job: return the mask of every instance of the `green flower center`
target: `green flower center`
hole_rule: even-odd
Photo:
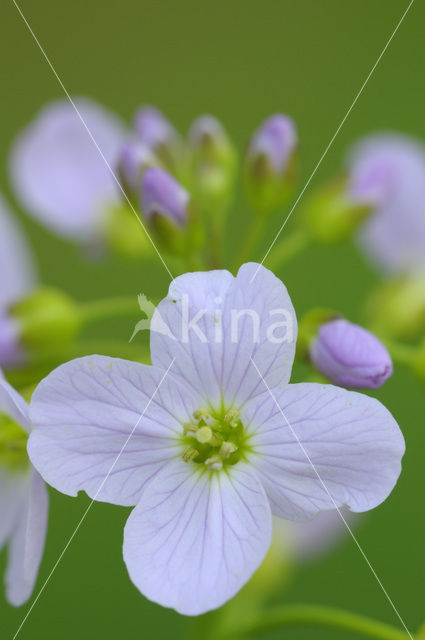
[[[0,414],[0,466],[5,466],[10,469],[14,470],[19,469],[24,469],[29,465],[29,461],[27,451],[27,443],[28,435],[20,425],[8,416],[4,414]]]
[[[229,465],[233,465],[243,458],[249,450],[248,441],[249,437],[240,419],[239,412],[233,409],[217,412],[210,409],[200,408],[193,413],[193,421],[184,424],[182,441],[184,448],[182,457],[185,462],[200,464],[212,471],[218,471]]]

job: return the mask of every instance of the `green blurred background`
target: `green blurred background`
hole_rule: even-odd
[[[297,121],[301,145],[302,179],[306,181],[406,7],[408,0],[218,0],[206,3],[193,0],[123,0],[116,2],[77,0],[70,2],[21,0],[22,9],[70,94],[93,96],[129,121],[137,105],[150,102],[161,108],[183,133],[198,114],[210,111],[222,120],[242,152],[248,135],[268,114],[283,110]],[[183,617],[147,602],[130,583],[121,556],[122,530],[129,510],[95,503],[20,633],[21,638],[172,638],[187,637],[188,623]],[[424,621],[424,511],[425,393],[406,371],[398,370],[378,395],[398,419],[408,443],[401,480],[388,501],[366,517],[357,531],[360,542],[412,632]],[[425,3],[416,1],[312,182],[312,187],[339,167],[346,147],[359,136],[374,130],[395,129],[425,138],[425,52],[424,41]],[[8,151],[16,133],[44,103],[64,95],[11,0],[3,0],[0,11],[0,66],[2,94],[0,104],[0,189],[12,200],[7,173]],[[133,295],[141,291],[157,299],[166,293],[169,277],[155,256],[144,263],[124,263],[114,256],[98,262],[85,260],[79,249],[56,238],[23,215],[15,205],[33,242],[43,282],[61,287],[82,300],[112,295]],[[352,540],[347,537],[332,553],[298,570],[288,589],[275,596],[278,602],[300,601],[342,606],[398,625],[395,615]],[[359,302],[376,278],[350,243],[334,249],[311,249],[279,274],[288,287],[299,316],[313,305],[336,307],[353,320],[361,320]],[[47,576],[89,502],[85,495],[74,500],[51,491],[50,527],[38,587]],[[11,608],[0,595],[0,634],[11,639],[28,608]],[[228,240],[229,256],[251,216],[241,203],[231,224]],[[291,629],[274,635],[287,638],[351,638],[351,634],[319,630]],[[131,319],[99,328],[105,336],[125,338],[132,332]],[[283,221],[284,212],[269,223],[270,239]],[[0,555],[0,569],[5,567],[5,552]]]

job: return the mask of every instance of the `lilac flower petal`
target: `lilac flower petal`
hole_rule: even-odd
[[[235,279],[228,271],[218,271],[191,273],[178,277],[171,283],[168,295],[158,306],[151,327],[151,355],[152,363],[165,369],[175,356],[173,370],[213,404],[219,402],[222,397],[227,405],[241,404],[257,393],[263,392],[264,386],[251,362],[251,356],[263,371],[269,385],[284,384],[289,381],[295,350],[297,331],[295,312],[285,286],[268,270],[254,263],[248,263],[241,267]],[[175,339],[163,332],[155,332],[155,325],[160,325],[159,318],[164,322]],[[274,327],[285,320],[289,320],[290,330]],[[187,326],[187,321],[193,322],[198,317],[196,329]],[[260,329],[256,333],[256,321]],[[286,334],[290,341],[283,340]],[[223,329],[221,337],[220,324]]]
[[[31,252],[24,235],[17,220],[13,218],[3,198],[0,195],[0,309],[4,309],[13,302],[15,302],[31,291],[35,284],[36,278],[36,270]]]
[[[374,212],[363,226],[359,238],[360,245],[371,261],[384,272],[414,271],[425,266],[425,147],[406,136],[388,133],[371,136],[359,142],[350,154],[348,161],[350,176],[350,192],[356,200],[373,202],[376,208]]]
[[[40,383],[33,395],[30,410],[33,429],[29,439],[28,450],[31,461],[47,482],[63,493],[74,496],[82,489],[92,498],[121,505],[136,505],[147,481],[159,472],[168,460],[181,453],[178,437],[182,432],[182,423],[187,422],[199,403],[182,383],[176,381],[170,372],[163,378],[165,372],[157,368],[119,359],[94,355],[77,359],[60,366]]]
[[[19,606],[25,603],[31,596],[36,579],[44,548],[47,529],[48,511],[49,500],[46,486],[39,474],[33,469],[31,482],[25,503],[21,511],[17,525],[10,542],[9,549],[8,563],[6,575],[7,600],[14,606]]]
[[[28,471],[20,472],[10,472],[4,468],[0,468],[0,475],[0,550],[10,538],[18,520],[20,510],[25,501],[26,497],[28,493],[31,480],[31,475]]]
[[[19,137],[13,149],[11,161],[11,173],[16,192],[22,203],[32,215],[54,231],[73,238],[85,240],[96,238],[107,207],[113,206],[120,201],[116,183],[94,143],[69,101],[61,100],[48,105]],[[115,115],[91,100],[83,98],[74,101],[83,119],[109,165],[114,169],[117,163],[119,151],[125,138],[124,128]]]
[[[0,414],[5,414],[14,420],[28,432],[30,431],[29,407],[27,403],[23,398],[6,380],[1,370],[0,371]]]
[[[401,461],[405,448],[403,436],[393,417],[380,402],[368,396],[329,385],[304,383],[288,385],[285,389],[273,391],[279,407],[268,392],[245,406],[243,418],[253,435],[250,444],[258,454],[252,458],[269,497],[274,514],[292,520],[309,519],[318,512],[345,505],[355,512],[366,511],[379,505],[391,492],[401,471]],[[305,450],[333,499],[333,502],[319,480],[304,451]],[[303,450],[291,431],[287,420],[303,446]]]
[[[219,607],[236,594],[262,562],[271,540],[271,513],[263,488],[249,468],[242,463],[230,469],[228,474],[204,474],[194,471],[183,462],[179,461],[168,465],[146,489],[138,505],[131,514],[126,524],[124,536],[124,558],[132,581],[146,597],[164,606],[173,608],[184,615],[198,615]]]

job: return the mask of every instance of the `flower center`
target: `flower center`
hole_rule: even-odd
[[[24,429],[16,422],[8,416],[4,414],[0,414],[0,466],[5,466],[13,470],[27,468],[29,461],[27,451],[27,442],[28,436]]]
[[[217,412],[210,409],[200,408],[193,413],[193,421],[183,424],[183,430],[184,434],[182,440],[184,447],[183,460],[188,463],[194,463],[203,465],[211,471],[219,471],[227,466],[236,464],[249,449],[248,442],[249,437],[240,419],[239,412],[233,409]]]

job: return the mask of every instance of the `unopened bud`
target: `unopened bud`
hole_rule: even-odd
[[[138,194],[143,173],[150,166],[156,165],[157,161],[154,155],[148,146],[136,140],[131,140],[124,145],[121,151],[118,166],[119,173],[123,187],[128,197],[133,198]]]
[[[36,291],[14,305],[10,311],[11,316],[16,320],[20,334],[20,341],[25,348],[51,347],[69,342],[76,334],[80,325],[80,319],[77,306],[71,298],[61,291],[51,288],[41,288]]]
[[[221,123],[211,115],[205,115],[200,117],[193,123],[189,132],[189,143],[195,187],[194,187],[197,199],[202,209],[212,214],[224,212],[228,207],[233,193],[233,189],[236,172],[237,161],[235,149]]]
[[[146,106],[139,109],[136,113],[134,119],[134,126],[141,142],[151,150],[168,169],[175,171],[181,161],[183,146],[181,138],[176,130],[160,111],[150,106]]]
[[[245,165],[245,182],[247,194],[255,211],[260,214],[264,215],[272,213],[285,204],[294,186],[297,172],[297,153],[298,141],[296,129],[294,123],[287,115],[277,114],[267,119],[253,135],[248,148]]]
[[[364,222],[373,210],[373,204],[366,200],[359,200],[351,196],[347,189],[347,179],[339,179],[313,193],[307,200],[304,206],[304,222],[311,236],[319,243],[330,244],[341,242],[350,237],[360,224]]]
[[[317,369],[337,385],[353,388],[363,388],[372,389],[380,387],[392,375],[393,367],[391,358],[386,348],[375,335],[360,326],[341,318],[326,323],[321,326],[317,337],[313,342],[310,348],[310,357]]]

